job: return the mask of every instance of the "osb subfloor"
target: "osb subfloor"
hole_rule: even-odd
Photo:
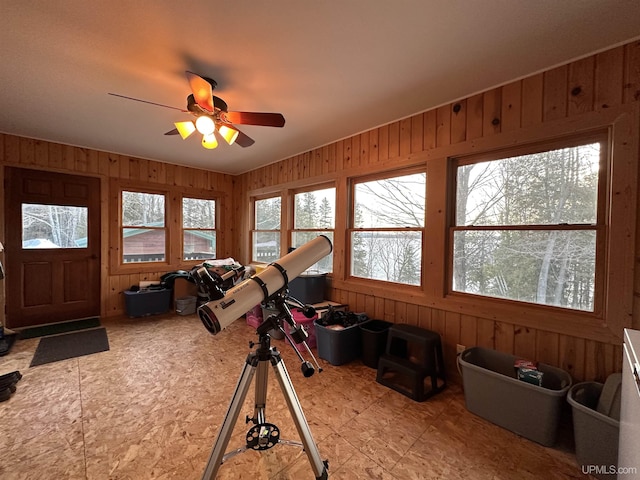
[[[216,336],[209,335],[195,315],[103,320],[109,334],[110,351],[30,368],[29,364],[40,339],[18,340],[9,355],[0,358],[0,374],[19,369],[24,375],[11,399],[0,404],[0,477],[4,479],[200,479],[249,351],[249,341],[256,339],[255,332],[240,319]],[[546,448],[513,434],[467,412],[461,387],[455,384],[421,404],[375,382],[375,371],[358,361],[338,367],[320,360],[325,371],[304,379],[298,358],[284,341],[274,340],[282,355],[323,460],[328,459],[331,479],[547,479],[584,478],[569,447]],[[311,479],[315,477],[305,453],[296,446],[280,444],[269,450],[243,452],[221,465],[217,479]],[[273,372],[269,367],[266,421],[278,425],[282,439],[300,440]],[[249,425],[244,424],[245,415],[252,415],[255,397],[251,387],[227,451],[243,446]]]

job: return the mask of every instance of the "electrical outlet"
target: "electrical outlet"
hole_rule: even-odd
[[[457,344],[456,347],[456,354],[459,355],[466,349],[466,347],[460,344]]]

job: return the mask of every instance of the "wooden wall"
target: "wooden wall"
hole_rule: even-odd
[[[631,107],[632,116],[637,117],[637,105],[640,100],[640,42],[633,42],[502,86],[353,136],[241,175],[235,209],[238,220],[237,241],[242,248],[241,256],[248,257],[250,220],[246,211],[252,196],[280,192],[326,181],[334,181],[337,189],[337,205],[348,205],[348,179],[360,175],[434,161],[452,154],[461,155],[508,146],[527,138],[543,138],[554,135],[555,130],[571,131],[574,125],[586,122],[597,123],[613,110]],[[347,207],[337,210],[334,271],[329,300],[349,304],[351,311],[365,312],[372,318],[415,324],[440,332],[445,344],[445,354],[449,368],[454,368],[455,344],[485,346],[558,366],[570,372],[575,380],[602,380],[610,373],[621,369],[621,327],[613,328],[612,335],[590,334],[574,327],[550,327],[550,320],[538,317],[525,307],[513,315],[514,310],[502,312],[488,308],[474,309],[470,306],[426,292],[416,295],[406,295],[394,288],[368,288],[348,277],[344,263],[345,236],[341,232],[347,225]],[[628,288],[634,328],[640,328],[640,278],[637,267]],[[638,163],[638,123],[636,117],[628,134],[633,141],[632,162]],[[631,241],[628,248],[629,270],[637,265],[640,255]],[[604,317],[603,324],[630,325],[631,321]],[[608,303],[617,302],[613,291]],[[635,202],[629,210],[638,210]]]
[[[97,177],[101,179],[102,217],[101,248],[101,315],[106,317],[125,314],[122,291],[142,280],[156,280],[164,273],[174,269],[150,271],[141,266],[139,271],[115,274],[110,267],[109,256],[110,250],[114,248],[112,238],[118,238],[119,230],[111,231],[109,200],[113,198],[112,191],[119,180],[152,187],[159,185],[220,192],[226,205],[232,205],[233,177],[228,175],[148,160],[4,134],[0,134],[0,212],[13,207],[4,204],[4,165],[64,173],[71,173]],[[235,256],[232,240],[232,220],[229,207],[218,210],[221,224],[229,227],[219,231],[218,253],[220,257]],[[4,221],[0,221],[0,242],[4,239]]]

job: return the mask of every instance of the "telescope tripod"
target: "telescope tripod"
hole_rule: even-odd
[[[221,464],[228,459],[249,449],[258,450],[268,450],[279,443],[303,447],[317,480],[326,480],[328,476],[328,461],[323,461],[314,440],[281,355],[275,347],[271,347],[268,330],[273,327],[281,329],[279,315],[271,317],[258,327],[259,344],[255,350],[248,355],[225,417],[216,439],[203,476],[203,480],[214,479]],[[280,431],[277,426],[266,421],[266,401],[269,363],[272,366],[300,438],[301,442],[280,439]],[[255,376],[255,402],[253,418],[246,417],[246,422],[254,424],[247,433],[245,446],[225,454],[232,433],[252,381]],[[308,372],[303,371],[305,376],[311,376]]]

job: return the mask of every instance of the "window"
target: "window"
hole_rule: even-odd
[[[335,217],[335,187],[295,193],[294,198],[294,229],[291,235],[291,246],[296,248],[311,240],[321,234],[326,236],[333,243],[334,239]],[[330,273],[333,269],[333,257],[332,252],[308,269],[320,273]]]
[[[121,221],[122,235],[122,259],[123,263],[142,262],[164,262],[166,257],[167,232],[165,220],[165,196],[161,194],[156,194],[122,190],[122,217]]]
[[[254,228],[252,232],[252,261],[263,262],[267,263],[277,260],[280,256],[281,201],[281,196],[262,199],[258,199],[254,201]]]
[[[87,248],[87,215],[88,209],[84,207],[60,205],[26,204],[22,205],[22,248],[27,249],[72,248]]]
[[[215,200],[182,197],[182,204],[183,248],[183,259],[188,260],[211,259],[216,257],[216,217]]]
[[[353,205],[350,235],[351,275],[359,277],[413,285],[421,284],[423,239],[425,222],[426,172],[418,172],[397,176],[353,183]]]
[[[457,160],[455,166],[456,176],[455,220],[452,229],[452,287],[454,291],[485,296],[594,312],[597,300],[596,261],[602,253],[599,249],[604,243],[605,203],[601,192],[604,184],[602,177],[607,138],[593,136],[544,146],[535,150],[512,152],[503,157]]]

